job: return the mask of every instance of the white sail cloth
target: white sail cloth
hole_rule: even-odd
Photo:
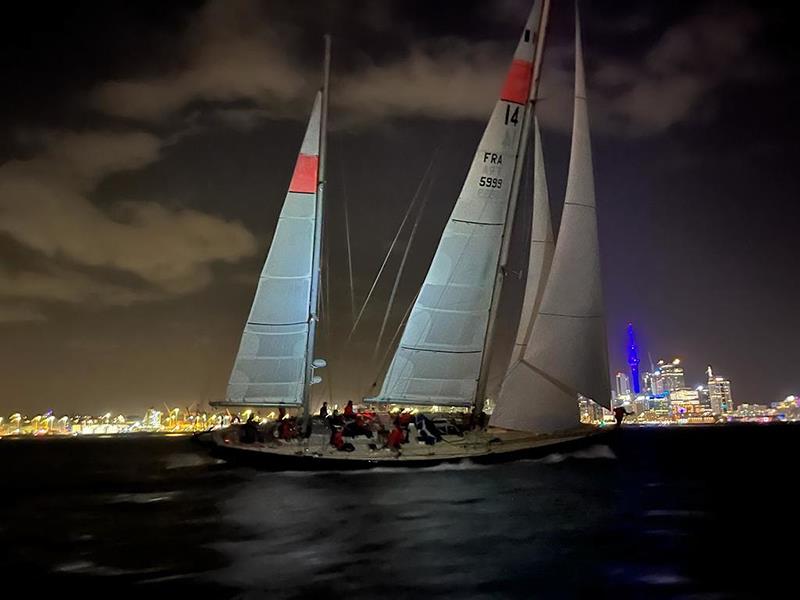
[[[528,19],[500,97],[494,108],[469,170],[466,180],[446,227],[383,383],[381,391],[375,401],[429,405],[467,406],[474,402],[487,328],[487,323],[504,228],[532,76],[534,54],[542,11],[542,1],[537,0]]]
[[[532,215],[529,254],[525,289],[519,324],[509,365],[509,371],[522,358],[528,343],[535,316],[539,308],[551,267],[555,245],[549,201],[549,195],[546,177],[541,138],[538,121],[534,116],[533,139],[534,146],[533,159],[533,182]]]
[[[564,208],[550,274],[521,359],[512,366],[505,379],[490,423],[496,426],[523,431],[550,432],[574,427],[579,422],[577,401],[581,395],[608,407],[610,400],[610,387],[602,291],[594,184],[583,62],[579,23],[576,14],[576,54],[574,115],[571,154]]]
[[[232,371],[224,404],[302,405],[306,370],[306,356],[311,308],[311,288],[318,185],[321,106],[321,93],[316,98],[289,188],[283,205],[270,249],[263,268]]]

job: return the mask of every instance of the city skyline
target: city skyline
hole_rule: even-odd
[[[352,321],[344,238],[343,204],[347,201],[352,219],[356,305],[363,301],[404,210],[430,166],[430,197],[389,326],[394,330],[421,281],[472,154],[529,2],[507,0],[490,20],[482,2],[463,2],[461,13],[443,21],[440,8],[388,2],[368,10],[365,3],[322,3],[319,12],[255,2],[221,2],[57,7],[46,13],[19,5],[4,23],[2,40],[9,91],[3,98],[0,174],[0,415],[13,410],[82,412],[133,411],[153,405],[204,403],[223,397],[238,339],[272,232],[319,72],[322,32],[331,30],[334,40],[330,182],[330,303],[324,312],[318,347],[330,366],[325,380],[339,397],[361,398],[380,371],[370,358],[392,283],[384,280],[351,343],[344,347]],[[798,217],[793,131],[785,126],[798,101],[785,11],[752,3],[629,3],[585,5],[583,16],[611,375],[627,364],[626,323],[635,323],[642,364],[664,351],[685,360],[692,383],[709,363],[734,382],[737,402],[775,401],[797,391],[800,317],[793,304],[800,291],[793,258]],[[572,5],[555,5],[542,79],[541,112],[551,200],[556,225],[564,193],[570,112],[562,110],[571,88]],[[517,308],[509,298],[504,315],[512,321]]]

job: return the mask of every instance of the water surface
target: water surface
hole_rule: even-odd
[[[778,425],[673,429],[625,429],[604,442],[575,453],[498,466],[454,465],[418,470],[377,470],[359,473],[263,473],[219,463],[184,437],[0,440],[3,490],[0,500],[0,539],[4,553],[4,578],[27,582],[31,591],[193,593],[220,598],[299,598],[311,596],[358,598],[773,598],[791,597],[793,550],[799,531],[794,483],[800,427]]]

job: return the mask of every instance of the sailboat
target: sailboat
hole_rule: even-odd
[[[322,90],[317,94],[288,191],[236,357],[224,406],[275,406],[297,409],[304,419],[304,435],[295,440],[244,441],[235,427],[213,433],[216,452],[224,458],[268,468],[347,469],[380,465],[410,467],[457,461],[498,462],[538,455],[582,444],[597,431],[579,426],[578,397],[608,403],[610,395],[591,154],[579,25],[576,14],[575,110],[566,197],[558,238],[554,244],[539,128],[534,116],[550,1],[536,0],[527,20],[504,83],[425,278],[415,300],[377,396],[363,400],[388,417],[388,409],[436,413],[446,409],[484,415],[498,307],[517,204],[529,139],[533,137],[533,213],[525,294],[512,358],[496,397],[488,428],[465,432],[462,437],[433,444],[406,443],[400,452],[378,447],[373,438],[353,439],[344,453],[332,445],[324,422],[311,416],[311,386],[322,379],[316,373],[326,362],[314,356],[315,329],[318,318],[321,236],[325,174],[327,102],[331,41],[327,38]]]

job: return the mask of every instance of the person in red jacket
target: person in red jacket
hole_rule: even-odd
[[[352,400],[349,400],[344,410],[344,416],[347,417],[351,418],[355,416],[355,411],[354,409]]]
[[[399,454],[401,449],[401,445],[405,440],[405,434],[397,422],[394,427],[390,433],[387,440],[386,447],[397,452]]]
[[[344,431],[342,426],[336,426],[331,436],[330,442],[338,451],[351,452],[355,450],[354,444],[345,441],[344,436]]]

